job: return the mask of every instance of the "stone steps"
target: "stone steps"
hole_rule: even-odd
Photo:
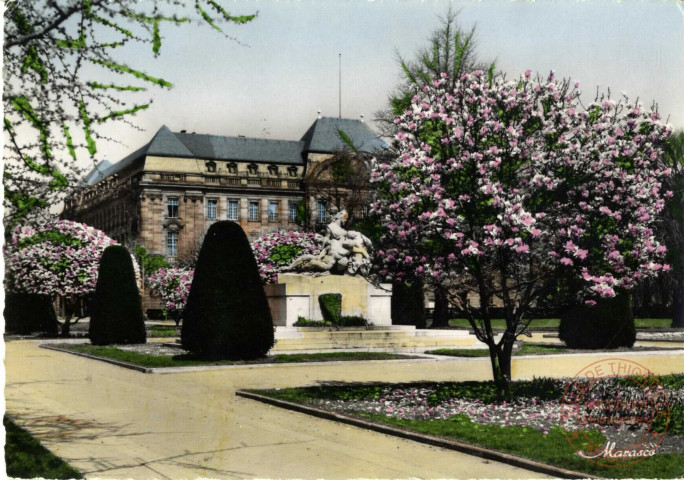
[[[478,343],[474,336],[463,331],[451,330],[383,330],[379,329],[369,330],[362,329],[356,330],[330,330],[322,331],[279,329],[276,333],[277,344],[272,351],[334,350],[339,349],[421,349],[444,348],[448,347],[471,348],[478,346]]]

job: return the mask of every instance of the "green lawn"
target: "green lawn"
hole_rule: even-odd
[[[649,318],[645,319],[635,319],[635,324],[636,328],[669,328],[672,323],[672,319],[668,318]]]
[[[645,319],[635,319],[635,324],[636,328],[665,328],[670,327],[672,320],[665,318],[649,318]],[[556,318],[550,318],[546,319],[533,319],[530,324],[530,328],[558,328],[560,324],[560,319]],[[471,328],[470,324],[466,318],[456,318],[449,321],[450,326],[460,328]],[[505,329],[505,319],[492,319],[492,328],[501,330]]]
[[[83,478],[82,474],[46,449],[25,430],[17,426],[5,416],[3,422],[6,432],[5,459],[8,476],[18,478],[37,478],[60,479]]]
[[[538,345],[522,344],[518,350],[514,351],[514,355],[539,355],[550,354],[569,353],[567,348],[561,345]],[[462,357],[489,357],[489,349],[437,349],[435,350],[427,351],[424,353],[439,355]]]
[[[552,427],[548,434],[529,428],[517,426],[504,427],[493,425],[480,425],[471,421],[467,415],[461,414],[445,420],[414,420],[393,418],[378,414],[365,414],[364,416],[373,420],[425,434],[439,436],[459,440],[553,465],[593,475],[611,478],[681,478],[684,473],[684,454],[657,454],[652,457],[626,467],[607,467],[579,457],[568,441],[560,427]],[[583,431],[588,447],[590,438],[596,444],[603,444],[605,438],[599,431]]]
[[[121,361],[144,367],[156,368],[193,366],[255,364],[266,363],[293,363],[331,361],[378,360],[389,360],[417,358],[412,356],[380,352],[338,352],[303,354],[279,354],[255,361],[217,360],[209,360],[201,359],[188,355],[175,355],[177,356],[144,354],[122,350],[112,347],[104,347],[88,345],[59,345],[64,349],[110,359]]]
[[[180,335],[174,326],[154,325],[150,327],[149,337],[176,337]]]
[[[378,422],[429,435],[449,438],[561,467],[591,475],[609,478],[681,478],[684,474],[684,453],[661,453],[624,468],[605,467],[579,457],[569,443],[560,427],[552,427],[547,434],[529,427],[489,425],[475,423],[464,413],[445,419],[417,420],[395,418],[376,413],[354,412],[359,416]],[[291,402],[306,404],[311,401],[320,399],[335,400],[379,399],[387,384],[344,384],[274,390],[251,390],[256,393]],[[495,385],[491,382],[456,382],[422,383],[394,385],[398,389],[431,387],[437,389],[430,397],[430,406],[451,398],[477,398],[487,403],[497,400]],[[551,379],[537,379],[530,381],[516,381],[511,384],[511,392],[514,397],[530,398],[534,397],[544,400],[558,399],[564,393],[563,385]],[[598,430],[585,431],[586,439],[601,444],[606,440]],[[664,385],[675,386],[682,381],[682,375],[660,377]]]

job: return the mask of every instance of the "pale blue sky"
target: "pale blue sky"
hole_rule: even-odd
[[[97,158],[117,161],[149,140],[163,123],[175,131],[288,139],[299,139],[321,110],[324,116],[338,116],[338,53],[342,54],[342,116],[356,119],[362,113],[369,122],[401,78],[395,50],[409,59],[439,24],[438,15],[445,13],[449,5],[460,11],[459,22],[465,29],[477,24],[479,58],[497,61],[497,67],[513,78],[527,69],[544,73],[554,68],[558,76],[579,80],[588,100],[592,99],[597,87],[640,98],[646,106],[657,100],[661,112],[675,127],[684,129],[684,4],[673,1],[555,0],[536,1],[475,0],[329,0],[223,0],[222,4],[235,15],[259,11],[258,19],[244,26],[228,26],[226,30],[248,46],[239,46],[206,27],[164,25],[161,55],[152,61],[151,49],[125,52],[130,65],[174,82],[172,90],[151,89],[155,102],[150,110],[137,114],[135,122],[147,130],[143,133],[121,125],[106,132],[125,142],[125,146],[101,142]]]

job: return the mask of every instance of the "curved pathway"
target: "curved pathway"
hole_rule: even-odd
[[[38,438],[47,447],[91,478],[296,478],[521,478],[540,478],[539,474],[502,464],[284,410],[234,396],[237,388],[270,388],[311,385],[321,381],[395,381],[488,379],[491,371],[487,359],[463,359],[451,361],[349,362],[260,366],[242,366],[168,374],[145,374],[72,355],[39,348],[36,341],[13,341],[6,344],[6,410],[15,420]],[[519,357],[514,360],[514,374],[519,377],[572,375],[595,356],[582,358],[552,357]],[[630,357],[659,373],[683,371],[684,350],[664,355]]]

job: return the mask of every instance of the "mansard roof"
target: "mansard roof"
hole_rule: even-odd
[[[327,153],[334,153],[341,150],[349,148],[340,138],[340,131],[344,132],[351,140],[355,148],[361,151],[370,153],[387,148],[387,144],[381,139],[363,122],[359,120],[328,117],[324,117],[316,120],[307,131],[301,139],[305,144],[304,150],[308,152]]]
[[[304,163],[302,152],[303,142],[293,141],[207,135],[199,134],[174,133],[175,137],[190,153],[186,155],[172,155],[176,156],[189,156],[195,158],[223,160],[250,161],[260,163],[275,163],[296,164],[300,165]],[[164,154],[150,151],[149,155],[162,155]]]
[[[87,183],[94,184],[106,177],[121,172],[127,168],[137,164],[142,169],[144,157],[149,155],[154,156],[186,158],[196,158],[210,160],[226,160],[297,165],[304,165],[306,153],[312,152],[321,153],[335,153],[347,147],[340,138],[339,131],[345,131],[357,149],[368,153],[388,147],[364,122],[357,120],[324,117],[316,120],[304,135],[300,141],[295,141],[249,138],[241,136],[223,136],[172,132],[168,127],[162,126],[156,133],[150,142],[130,154],[122,160],[104,169],[99,167],[95,175],[92,171],[86,179]]]

